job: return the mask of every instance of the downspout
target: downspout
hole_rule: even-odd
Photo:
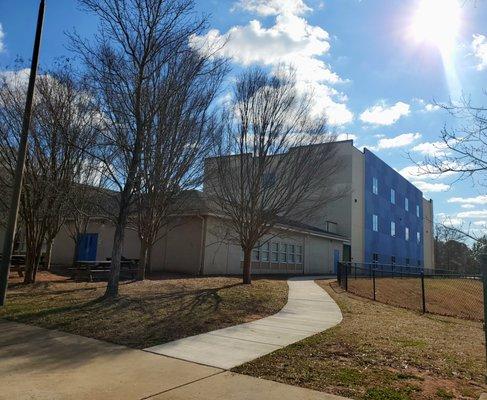
[[[198,214],[197,217],[201,219],[202,223],[201,235],[200,252],[199,256],[200,258],[200,262],[198,274],[199,276],[203,276],[204,272],[205,260],[206,236],[206,224],[207,222],[205,216]]]

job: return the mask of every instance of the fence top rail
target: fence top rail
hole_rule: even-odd
[[[435,269],[397,264],[375,263],[376,262],[369,263],[341,262],[340,264],[344,265],[352,273],[355,271],[363,271],[371,273],[372,271],[387,274],[410,275],[419,275],[442,277],[440,276],[449,277],[465,277],[480,278],[482,274],[466,273],[462,273],[455,271],[440,269]]]

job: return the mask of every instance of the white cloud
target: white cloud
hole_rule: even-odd
[[[5,34],[4,33],[3,28],[1,22],[0,24],[0,52],[2,52],[3,51],[5,47],[4,46],[4,42],[3,42]]]
[[[313,10],[301,0],[240,0],[235,4],[234,9],[240,9],[256,13],[263,16],[280,15],[278,14],[288,13],[297,15],[301,15],[308,11]]]
[[[450,189],[450,185],[442,183],[434,183],[422,181],[413,181],[412,183],[419,189],[424,192],[430,192],[428,193],[437,192],[444,192],[449,190]]]
[[[459,218],[471,218],[475,219],[482,218],[487,218],[487,210],[475,210],[471,211],[467,211],[458,213],[457,216]]]
[[[354,141],[358,139],[358,138],[355,134],[347,133],[341,133],[337,135],[337,141],[350,140],[354,140]]]
[[[396,148],[404,147],[421,138],[421,133],[406,133],[390,138],[380,138],[376,146],[371,147],[372,150],[377,150]]]
[[[474,34],[471,46],[475,56],[478,60],[478,63],[476,67],[477,71],[481,71],[487,68],[487,36],[479,34]]]
[[[429,103],[425,105],[424,109],[428,112],[432,112],[440,110],[442,108],[438,105]]]
[[[471,204],[463,204],[462,203],[461,208],[466,209],[471,209],[475,208],[475,206]]]
[[[327,114],[329,125],[342,125],[352,121],[353,115],[346,105],[347,97],[329,85],[345,82],[329,66],[321,57],[328,53],[330,48],[329,35],[322,27],[310,25],[306,19],[300,16],[305,10],[303,6],[308,8],[303,1],[282,1],[272,0],[268,2],[256,0],[244,0],[237,4],[237,8],[244,9],[255,12],[261,15],[275,15],[274,24],[269,27],[264,27],[258,19],[251,20],[248,24],[231,27],[225,34],[215,29],[210,30],[206,35],[192,37],[191,42],[194,47],[206,51],[215,51],[239,64],[246,66],[257,64],[270,67],[274,69],[279,65],[283,64],[291,66],[296,70],[297,89],[304,93],[312,93],[313,103],[312,112],[316,115]]]
[[[482,220],[480,221],[475,221],[474,220],[473,225],[479,226],[482,226],[487,227],[487,222],[486,220]]]
[[[360,116],[360,120],[367,123],[371,124],[380,125],[391,125],[398,121],[401,117],[406,116],[410,114],[410,105],[406,103],[402,102],[398,102],[392,106],[388,106],[384,103],[380,103],[366,109]]]
[[[423,142],[415,146],[410,150],[420,153],[424,155],[434,157],[443,156],[448,153],[446,144],[443,142]]]
[[[454,197],[447,200],[448,203],[466,204],[475,205],[483,205],[487,204],[487,195],[478,195],[480,196],[464,198],[460,197]]]

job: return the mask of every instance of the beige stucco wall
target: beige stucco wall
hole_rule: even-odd
[[[87,233],[98,233],[97,260],[104,260],[111,255],[113,244],[113,240],[115,229],[112,223],[106,222],[93,222],[88,225]],[[67,265],[71,265],[74,255],[74,242],[69,235],[69,230],[67,226],[63,226],[58,234],[55,238],[53,245],[52,260],[53,264]],[[136,232],[126,228],[122,255],[127,258],[139,258],[140,242]]]
[[[251,263],[253,274],[269,274],[273,273],[294,274],[325,274],[333,272],[333,250],[337,248],[340,252],[340,260],[342,255],[342,242],[296,232],[291,232],[280,229],[275,231],[270,235],[265,236],[261,241],[266,241],[298,245],[303,246],[303,264],[292,263],[256,262]],[[205,260],[204,273],[209,275],[218,274],[242,274],[241,249],[236,242],[235,237],[221,219],[208,216],[207,220],[204,256]]]
[[[434,251],[434,239],[433,208],[433,204],[432,200],[423,199],[423,246],[424,268],[435,268]]]
[[[363,262],[364,256],[364,229],[365,219],[364,215],[365,211],[365,203],[364,190],[365,186],[364,182],[365,178],[364,173],[364,156],[362,152],[351,145],[352,149],[351,155],[352,167],[351,181],[352,183],[350,200],[351,206],[351,230],[350,234],[351,244],[351,260],[354,262]]]
[[[179,272],[191,274],[198,274],[200,267],[200,255],[202,247],[202,218],[195,216],[188,216],[174,221],[170,227],[164,233],[160,241],[154,245],[151,260],[152,271],[158,271]]]

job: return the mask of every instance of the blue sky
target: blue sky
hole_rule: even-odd
[[[264,65],[271,69],[281,62],[291,63],[295,66],[301,90],[313,90],[315,98],[314,113],[328,113],[331,128],[340,134],[354,139],[357,147],[366,146],[422,189],[426,198],[433,198],[438,220],[448,214],[456,224],[462,222],[478,229],[487,219],[487,195],[471,180],[456,182],[454,176],[438,179],[410,174],[415,171],[407,153],[419,161],[426,155],[439,150],[431,144],[438,141],[440,131],[445,125],[454,126],[456,122],[445,113],[432,105],[434,101],[445,102],[463,92],[480,104],[487,105],[487,57],[487,2],[460,0],[454,16],[459,22],[458,32],[446,55],[437,41],[426,40],[412,27],[417,21],[422,2],[436,3],[434,15],[426,15],[428,29],[436,24],[443,28],[451,25],[446,3],[453,4],[455,0],[330,0],[226,0],[222,1],[196,1],[197,10],[208,15],[210,31],[207,36],[196,40],[229,40],[223,51],[231,59],[236,70],[245,65]],[[0,68],[8,69],[18,55],[28,60],[31,52],[37,7],[37,0],[8,1],[0,0]],[[66,48],[67,40],[63,32],[75,29],[83,36],[90,36],[96,29],[97,19],[80,11],[75,0],[47,0],[45,27],[40,63],[47,66],[58,57],[71,54]]]

